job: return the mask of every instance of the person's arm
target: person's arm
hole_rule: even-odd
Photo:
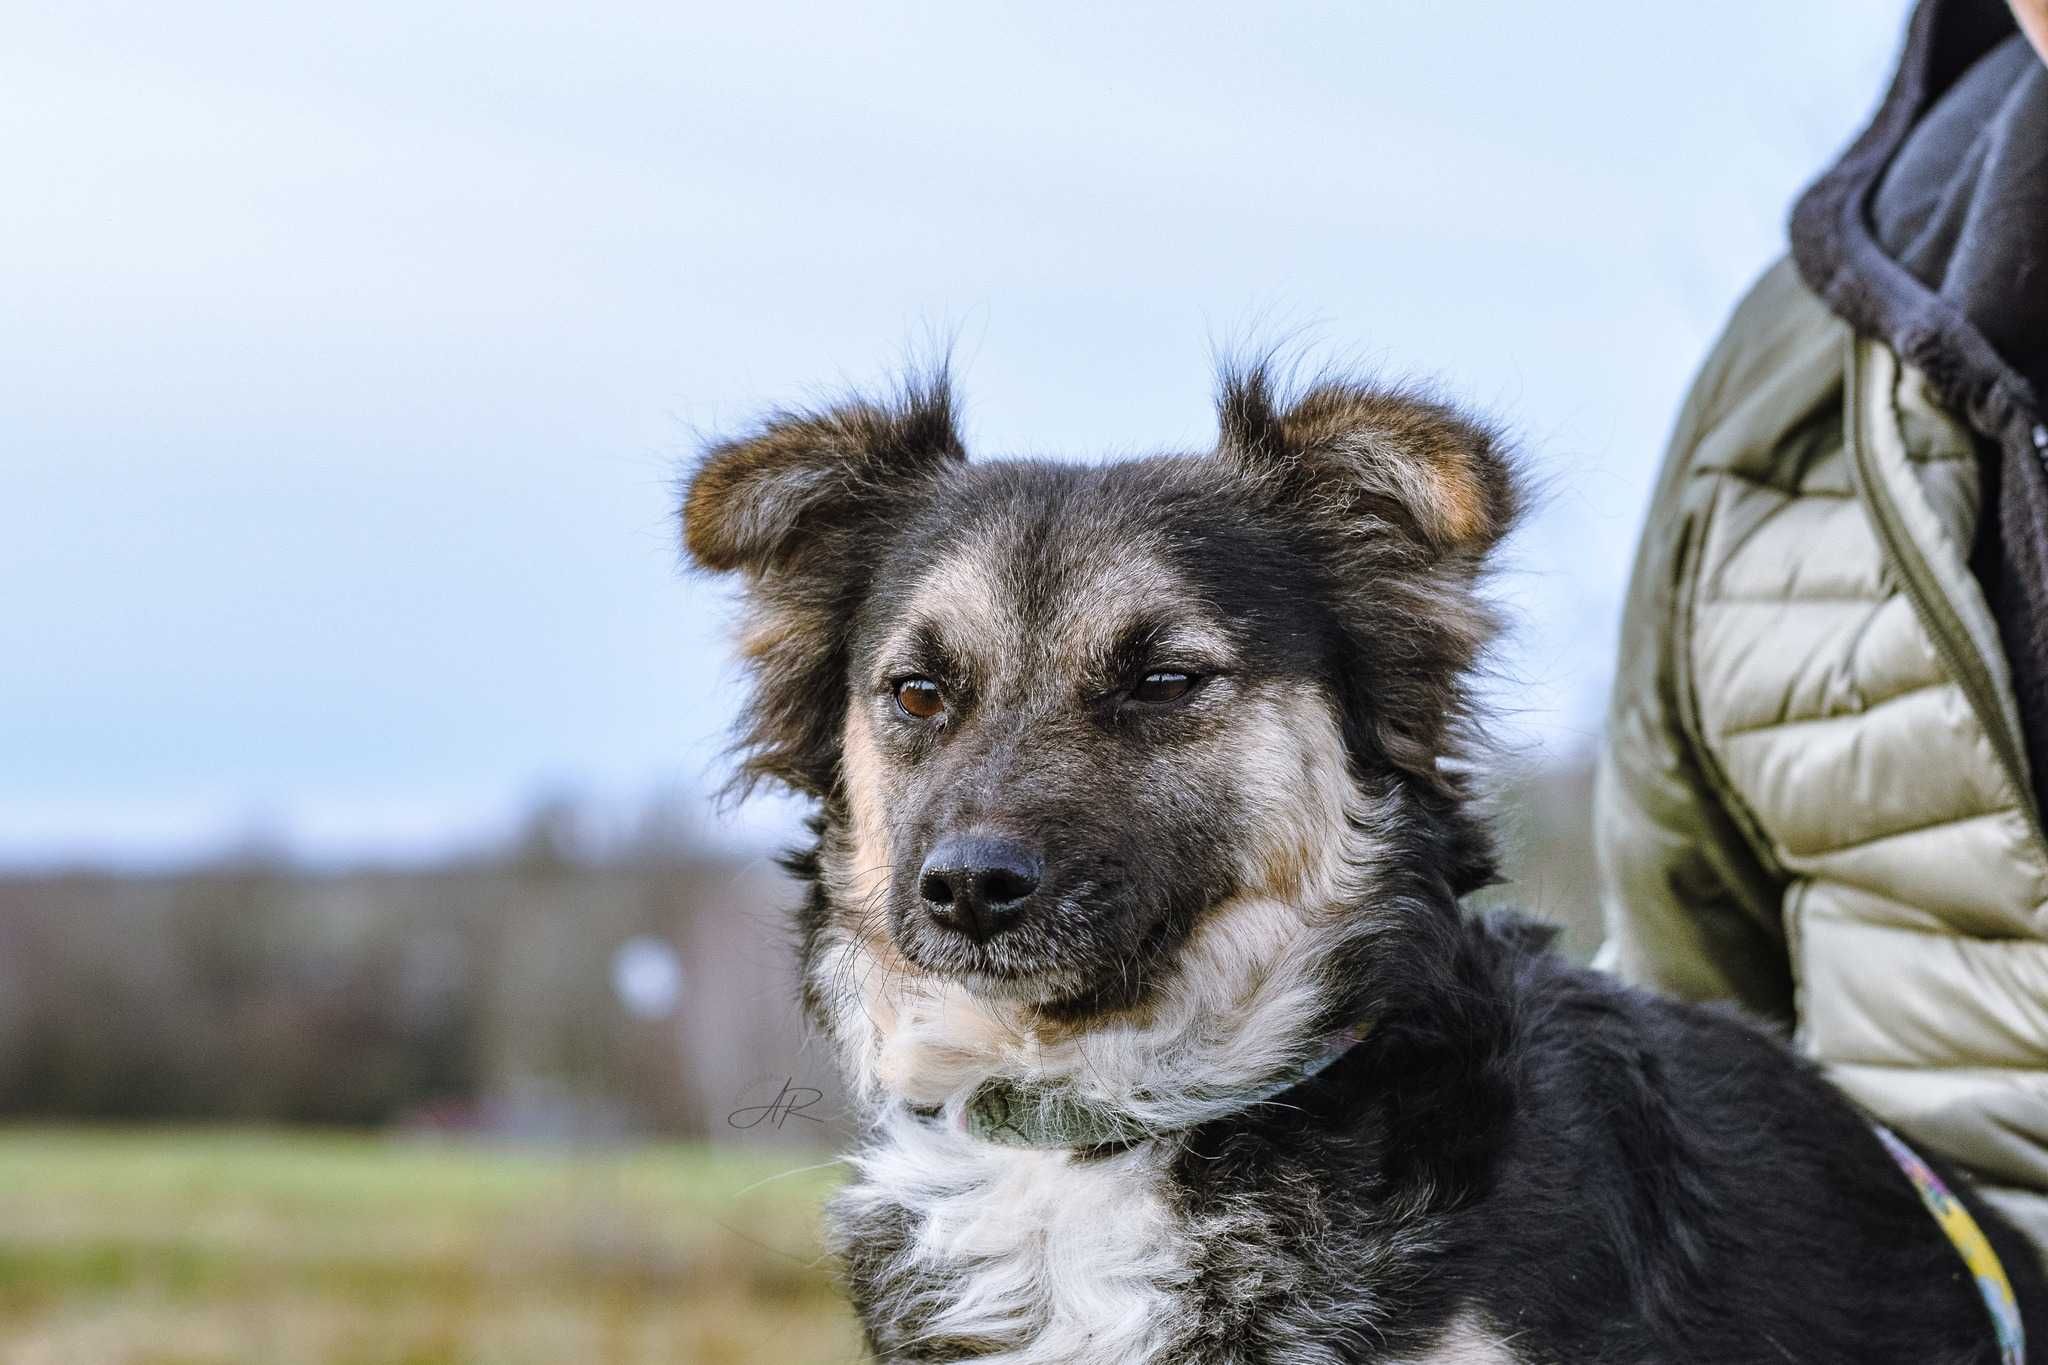
[[[1691,1000],[1735,999],[1754,1012],[1787,1021],[1793,1012],[1788,958],[1778,924],[1778,889],[1757,865],[1695,758],[1674,714],[1667,669],[1642,667],[1628,692],[1617,694],[1598,770],[1593,817],[1606,938],[1595,964],[1637,983]],[[1656,625],[1631,625],[1630,634],[1651,634]]]
[[[1631,980],[1690,1000],[1734,999],[1755,1012],[1788,1021],[1792,1013],[1792,985],[1781,921],[1783,879],[1762,865],[1688,729],[1691,706],[1681,662],[1695,546],[1714,477],[1694,470],[1695,449],[1729,393],[1740,391],[1744,370],[1769,361],[1769,345],[1746,347],[1758,312],[1767,317],[1775,291],[1789,287],[1789,269],[1780,266],[1753,291],[1700,375],[1681,414],[1650,507],[1627,598],[1614,689],[1596,783],[1594,825],[1606,941],[1595,963]]]

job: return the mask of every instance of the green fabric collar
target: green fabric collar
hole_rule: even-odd
[[[932,1120],[950,1118],[954,1126],[979,1139],[1002,1146],[1042,1149],[1123,1147],[1268,1103],[1321,1073],[1354,1048],[1366,1035],[1369,1027],[1361,1022],[1324,1038],[1306,1062],[1248,1091],[1218,1096],[1173,1130],[1158,1128],[1119,1108],[1083,1100],[1062,1083],[1041,1083],[1025,1079],[991,1078],[972,1091],[957,1114],[944,1111],[916,1111]]]

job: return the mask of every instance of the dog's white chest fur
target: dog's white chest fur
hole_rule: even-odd
[[[986,1365],[1042,1365],[1077,1361],[1154,1362],[1174,1359],[1192,1324],[1181,1293],[1193,1279],[1190,1232],[1168,1206],[1157,1156],[1144,1148],[1100,1159],[1081,1160],[1068,1152],[1003,1148],[906,1118],[889,1122],[881,1143],[856,1161],[862,1176],[837,1201],[844,1225],[857,1229],[867,1213],[890,1205],[909,1213],[916,1231],[886,1273],[886,1296],[893,1321],[920,1324],[919,1336],[999,1346],[999,1354],[975,1357]]]
[[[885,1351],[934,1342],[970,1344],[977,1365],[1072,1365],[1076,1361],[1155,1365],[1195,1358],[1218,1362],[1238,1359],[1234,1345],[1208,1336],[1193,1291],[1204,1230],[1171,1207],[1161,1155],[1150,1146],[1091,1160],[1067,1152],[1002,1147],[905,1116],[887,1121],[877,1144],[855,1159],[860,1175],[834,1202],[840,1238],[907,1215],[911,1234],[880,1276],[873,1318],[884,1324]],[[1514,1354],[1469,1312],[1455,1317],[1433,1347],[1399,1365],[1513,1365]],[[1262,1358],[1293,1365],[1330,1365],[1350,1357],[1331,1346],[1326,1322],[1304,1323],[1291,1343],[1269,1340]]]

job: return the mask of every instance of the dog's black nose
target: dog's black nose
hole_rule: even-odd
[[[1036,854],[1008,840],[986,834],[945,837],[931,852],[920,871],[919,891],[934,922],[982,942],[1014,923],[1039,884],[1041,863]]]

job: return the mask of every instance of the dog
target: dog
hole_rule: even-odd
[[[1461,910],[1461,898],[1495,879],[1494,851],[1476,793],[1480,732],[1472,680],[1498,624],[1484,575],[1526,499],[1502,433],[1425,392],[1334,377],[1295,386],[1254,364],[1225,374],[1215,449],[1096,464],[967,459],[944,374],[911,379],[892,395],[779,414],[705,452],[683,493],[683,540],[697,566],[741,576],[739,650],[749,681],[736,780],[777,783],[814,799],[813,842],[788,863],[809,890],[798,916],[803,1004],[841,1054],[865,1113],[866,1140],[826,1220],[871,1352],[880,1361],[1199,1363],[1492,1362],[1993,1362],[2003,1358],[1979,1287],[1870,1122],[1813,1069],[1735,1014],[1664,1001],[1563,961],[1533,922]],[[1998,1253],[2039,1342],[2039,1270],[2024,1242],[1949,1177]]]

